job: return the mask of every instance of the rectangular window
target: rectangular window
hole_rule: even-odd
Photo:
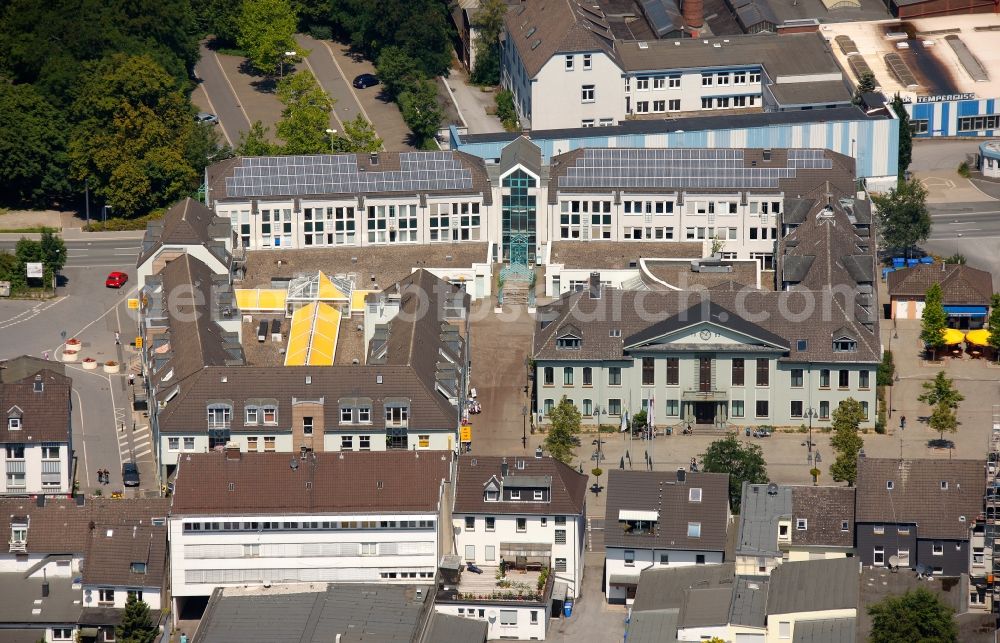
[[[471,516],[467,516],[464,518],[465,530],[470,532],[475,531],[475,517]]]
[[[522,533],[526,532],[527,519],[519,516],[516,520],[516,531]]]
[[[583,85],[581,89],[581,101],[585,103],[595,102],[595,85]]]
[[[680,111],[681,107],[681,103],[680,99],[669,99],[668,102],[668,111],[674,112],[675,111]]]
[[[342,435],[341,440],[341,450],[353,450],[353,435]]]
[[[543,500],[543,491],[539,490],[534,490],[533,493],[533,500],[538,501]],[[543,523],[545,519],[543,518]]]
[[[495,531],[495,517],[489,516],[485,518],[485,531],[490,532]]]
[[[554,544],[566,544],[567,541],[566,536],[566,529],[555,529]]]
[[[757,418],[767,418],[769,415],[769,405],[768,401],[764,400],[757,400],[756,403],[756,410],[755,408]]]
[[[259,423],[259,409],[256,407],[247,407],[245,410],[245,424],[254,425]]]
[[[744,358],[732,358],[732,386],[744,386]]]
[[[314,426],[312,416],[304,416],[302,419],[303,435],[312,435]]]
[[[371,435],[359,435],[359,451],[370,451],[370,445]]]
[[[573,367],[563,367],[563,386],[573,386],[574,380],[574,371]]]
[[[357,409],[358,413],[358,423],[371,423],[371,407],[360,407]]]
[[[791,369],[791,388],[803,388],[803,369]]]
[[[679,358],[672,357],[666,359],[666,384],[669,386],[677,386],[679,383]]]
[[[582,371],[582,382],[585,387],[593,385],[592,371],[592,367],[583,367]]]
[[[499,622],[501,626],[517,626],[517,610],[507,610],[501,609],[499,612]]]
[[[614,386],[621,386],[621,367],[609,367],[608,372],[608,381],[609,385]]]
[[[932,554],[936,556],[943,555],[943,543],[939,541],[935,541],[932,546]]]
[[[870,372],[866,370],[860,370],[859,373],[859,389],[869,389],[870,385]]]
[[[702,86],[712,86],[713,84],[714,78],[713,74],[707,73],[702,75]]]
[[[729,85],[730,79],[730,75],[727,73],[721,73],[717,75],[717,85]]]
[[[485,553],[484,557],[486,562],[492,562],[496,560],[496,545],[485,545]]]
[[[575,58],[574,55],[566,55],[564,59],[564,67],[566,71],[572,71],[574,68],[574,62]]]
[[[645,91],[649,90],[649,85],[650,79],[647,77],[636,77],[636,87],[637,91]]]
[[[762,359],[758,358],[756,361],[756,385],[759,387],[765,387],[769,386],[769,359]]]
[[[418,447],[426,449],[430,447],[430,434],[420,434],[416,437],[418,437]]]
[[[176,437],[168,437],[168,450],[173,451],[178,451],[180,447],[179,448],[180,443],[180,439]]]
[[[264,436],[264,452],[275,452],[276,448],[276,437],[272,436]]]
[[[849,388],[849,370],[839,370],[838,375],[838,388],[843,389]]]
[[[666,77],[662,76],[658,76],[653,78],[653,89],[664,89],[666,81]]]
[[[649,101],[636,101],[636,112],[640,114],[649,113]]]
[[[830,369],[820,369],[820,380],[819,384],[820,388],[830,388]]]
[[[258,448],[258,438],[254,436],[247,438],[247,448],[248,452],[257,452]]]
[[[878,566],[884,566],[885,560],[884,546],[875,546],[873,550],[873,565]]]
[[[701,522],[689,522],[687,528],[687,538],[700,538],[701,532]]]
[[[592,70],[592,54],[583,54],[583,70]]]
[[[731,413],[734,418],[743,418],[745,413],[744,400],[731,400]]]
[[[624,566],[634,566],[635,562],[635,554],[634,550],[624,550]]]
[[[862,409],[864,419],[867,420],[869,419],[869,403],[866,401],[862,401],[860,402]]]
[[[795,418],[803,418],[803,402],[794,400],[790,402],[790,417]]]
[[[184,451],[191,451],[195,449],[195,437],[184,437]]]
[[[679,399],[666,399],[666,416],[671,417],[679,417]]]
[[[554,386],[554,367],[543,367],[543,385],[548,386]]]
[[[646,386],[655,385],[655,360],[651,357],[642,357],[642,385]]]

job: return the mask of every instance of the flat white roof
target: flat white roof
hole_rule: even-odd
[[[879,88],[889,99],[897,93],[916,102],[918,96],[932,96],[973,93],[975,98],[1000,98],[1000,16],[993,14],[974,14],[919,19],[828,24],[821,27],[821,34],[829,41],[835,57],[855,85],[858,79],[847,60],[861,55],[874,74]],[[955,35],[986,73],[987,80],[976,82],[947,39]],[[916,86],[904,87],[889,69],[884,56],[891,53],[897,53],[917,82]],[[848,57],[836,40],[836,36],[848,36],[859,52]],[[889,32],[900,34],[905,31],[914,34],[915,38],[886,37]],[[898,43],[905,43],[905,48],[898,47]]]

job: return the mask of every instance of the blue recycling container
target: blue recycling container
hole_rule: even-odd
[[[925,264],[933,264],[935,259],[931,256],[926,256],[919,259],[920,263]]]
[[[573,608],[573,601],[565,601],[563,610],[565,618],[571,617]]]
[[[892,263],[894,268],[901,268],[905,266],[906,259],[903,257],[892,257]]]

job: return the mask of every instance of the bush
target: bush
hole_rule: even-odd
[[[92,221],[84,227],[84,231],[89,232],[122,231],[145,230],[149,222],[162,218],[167,208],[159,208],[142,217],[126,219],[127,218],[112,218],[105,221]]]
[[[507,89],[496,93],[495,99],[497,110],[497,115],[506,130],[511,131],[516,131],[520,129],[520,125],[515,106],[513,93]]]
[[[876,378],[878,386],[892,386],[895,374],[893,358],[891,351],[886,350],[883,354],[882,361],[877,370]]]
[[[966,258],[962,253],[956,253],[952,255],[943,259],[943,263],[948,264],[966,264],[967,262]]]
[[[967,161],[962,161],[959,165],[957,169],[957,173],[961,176],[965,178],[969,178],[970,174],[970,167]]]

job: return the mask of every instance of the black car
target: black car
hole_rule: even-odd
[[[353,86],[358,89],[363,89],[378,85],[380,81],[375,75],[367,73],[357,76],[353,81]]]
[[[134,462],[125,462],[122,466],[122,475],[124,486],[129,487],[138,487],[140,484],[139,470]]]

